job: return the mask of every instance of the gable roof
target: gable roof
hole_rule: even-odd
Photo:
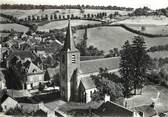
[[[9,96],[9,98],[8,96],[6,100],[3,100],[5,101],[1,104],[4,105],[17,104],[18,102]]]
[[[81,83],[82,83],[86,91],[88,89],[96,88],[96,86],[92,79],[89,77],[85,78],[83,78],[81,79]]]
[[[26,58],[32,58],[30,59],[35,60],[36,59],[36,55],[34,54],[32,54],[34,53],[30,51],[26,51],[18,50],[20,51],[16,50],[18,51],[14,51],[11,53],[10,54],[7,59],[7,60],[11,61],[9,60],[13,59],[13,57],[17,56],[21,58],[23,60]]]
[[[41,73],[43,72],[41,69],[31,62],[30,63],[28,69],[28,73],[27,71],[28,74]]]
[[[130,110],[126,109],[126,108],[119,105],[110,101],[106,101],[108,102],[105,102],[96,109],[94,111],[95,114],[100,116],[104,116],[117,117],[131,117],[132,116],[133,117],[133,112]]]
[[[60,70],[59,64],[57,67],[53,68],[47,68],[47,71],[50,78],[52,78],[56,75],[59,74]]]
[[[119,68],[120,58],[121,57],[111,57],[109,58],[97,59],[93,60],[81,61],[80,64],[80,70],[82,73],[83,74],[92,73],[99,72],[99,68],[107,68],[109,70],[114,70]]]

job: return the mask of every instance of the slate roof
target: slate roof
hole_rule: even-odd
[[[92,73],[99,72],[99,68],[107,68],[109,70],[114,70],[119,68],[120,58],[121,57],[112,57],[110,58],[97,59],[93,60],[81,61],[80,64],[80,70],[82,73],[83,74]]]
[[[11,61],[9,60],[13,59],[13,57],[17,56],[21,58],[23,60],[26,58],[32,58],[30,59],[35,60],[36,59],[36,55],[34,53],[30,51],[16,51],[12,52],[8,57],[7,60]]]
[[[149,116],[147,117],[151,117],[155,115],[156,115],[156,110],[149,105],[144,105],[142,106],[136,107],[134,108],[136,111],[145,113],[145,115]]]
[[[83,78],[81,79],[81,83],[82,83],[86,91],[88,89],[96,88],[96,86],[92,79],[89,77],[85,78]]]
[[[58,66],[55,68],[47,68],[47,71],[50,77],[51,78],[53,78],[57,73],[58,75],[60,71],[60,67]]]
[[[133,112],[130,110],[126,109],[126,108],[119,105],[110,101],[108,101],[103,103],[102,103],[97,109],[93,110],[94,113],[99,116],[103,116],[118,117],[133,117]]]
[[[7,92],[7,94],[11,97],[15,98],[26,97],[30,97],[32,95],[26,90],[14,90],[8,89]]]
[[[28,74],[41,73],[43,72],[41,69],[31,62],[30,63],[28,69],[28,73],[27,71]],[[34,70],[35,70],[35,71],[34,72]]]

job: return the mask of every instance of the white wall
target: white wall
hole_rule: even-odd
[[[86,103],[90,102],[91,100],[91,91],[93,95],[94,91],[97,91],[97,89],[95,88],[90,89],[86,90]]]

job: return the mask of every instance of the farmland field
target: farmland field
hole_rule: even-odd
[[[132,17],[128,19],[121,21],[120,21],[116,23],[123,24],[132,24],[147,25],[168,25],[168,18],[164,16],[159,17],[157,16],[146,16],[148,17],[144,16],[140,16],[138,17]]]
[[[136,29],[134,30],[138,30],[145,33],[152,34],[163,34],[164,35],[168,34],[168,26],[162,25],[163,26],[150,25],[126,25],[129,26],[131,28]],[[145,30],[142,31],[141,28],[143,27],[141,26],[145,27]]]
[[[30,15],[40,16],[42,15],[49,14],[53,14],[55,13],[59,15],[62,14],[60,15],[65,15],[69,14],[69,9],[47,9],[43,11],[41,9],[27,10],[23,10],[13,9],[11,10],[1,10],[0,12],[3,13],[8,14],[6,15],[11,15],[20,19],[20,18],[24,18]],[[107,15],[111,13],[115,13],[113,12],[118,11],[120,14],[125,15],[132,12],[133,11],[128,11],[112,10],[101,10],[89,9],[85,9],[84,15],[85,14],[96,14],[100,12],[107,12]],[[74,14],[74,16],[80,16],[84,14],[81,14],[79,9],[71,9],[70,12],[70,14]]]
[[[59,21],[54,21],[46,24],[42,26],[39,26],[38,29],[40,31],[49,31],[49,29],[59,29],[63,28],[67,26],[68,22],[67,20],[63,20]],[[93,24],[102,23],[97,21],[83,20],[71,20],[71,26],[82,25]]]
[[[156,52],[148,52],[149,56],[152,58],[157,58],[155,59],[164,58],[168,58],[168,51],[158,51]]]
[[[120,27],[99,27],[97,28],[92,28],[88,29],[88,43],[89,45],[93,45],[99,48],[100,49],[105,51],[105,52],[112,48],[118,48],[120,49],[126,40],[132,41],[131,40],[136,34],[130,32]],[[163,45],[168,44],[168,37],[162,37],[152,38],[144,37],[147,47],[150,47],[156,45]],[[85,33],[84,32],[84,30],[78,30],[76,34],[77,39],[81,39],[81,34]]]
[[[0,24],[0,31],[5,30],[9,30],[14,29],[15,31],[22,32],[27,32],[28,31],[28,27],[25,27],[25,26],[14,23],[10,23],[6,24]]]

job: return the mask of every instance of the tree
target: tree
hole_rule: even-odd
[[[125,93],[124,93],[127,98],[129,96],[132,89],[134,89],[134,94],[136,94],[136,90],[140,88],[141,90],[145,82],[146,75],[146,71],[149,66],[149,57],[146,50],[144,39],[142,36],[135,36],[132,41],[132,42],[131,46],[127,40],[124,46],[123,47],[123,51],[122,49],[121,54],[120,71],[121,77],[123,80],[125,89]]]
[[[133,77],[132,70],[133,72],[132,67],[133,69],[132,64],[132,49],[130,44],[129,41],[126,41],[122,48],[123,48],[121,51],[121,56],[120,65],[120,69],[121,79],[123,80],[124,92],[124,97],[129,97],[130,93],[131,95],[132,87],[132,81]]]
[[[134,77],[134,94],[136,94],[136,90],[137,88],[141,88],[142,90],[142,87],[144,84],[145,83],[146,71],[149,66],[149,57],[147,53],[144,39],[142,36],[135,36],[133,39],[132,44],[133,42],[132,47],[132,57],[133,55],[132,66],[134,71],[132,72]]]
[[[98,92],[94,92],[92,96],[92,100],[95,101],[103,100],[104,99],[104,95],[106,94],[110,95],[111,99],[111,100],[115,101],[117,98],[122,97],[123,97],[123,86],[120,81],[119,77],[114,74],[110,73],[107,72],[109,71],[105,68],[106,69],[100,68],[99,74],[95,76],[91,76],[94,81],[96,86],[98,90]]]

